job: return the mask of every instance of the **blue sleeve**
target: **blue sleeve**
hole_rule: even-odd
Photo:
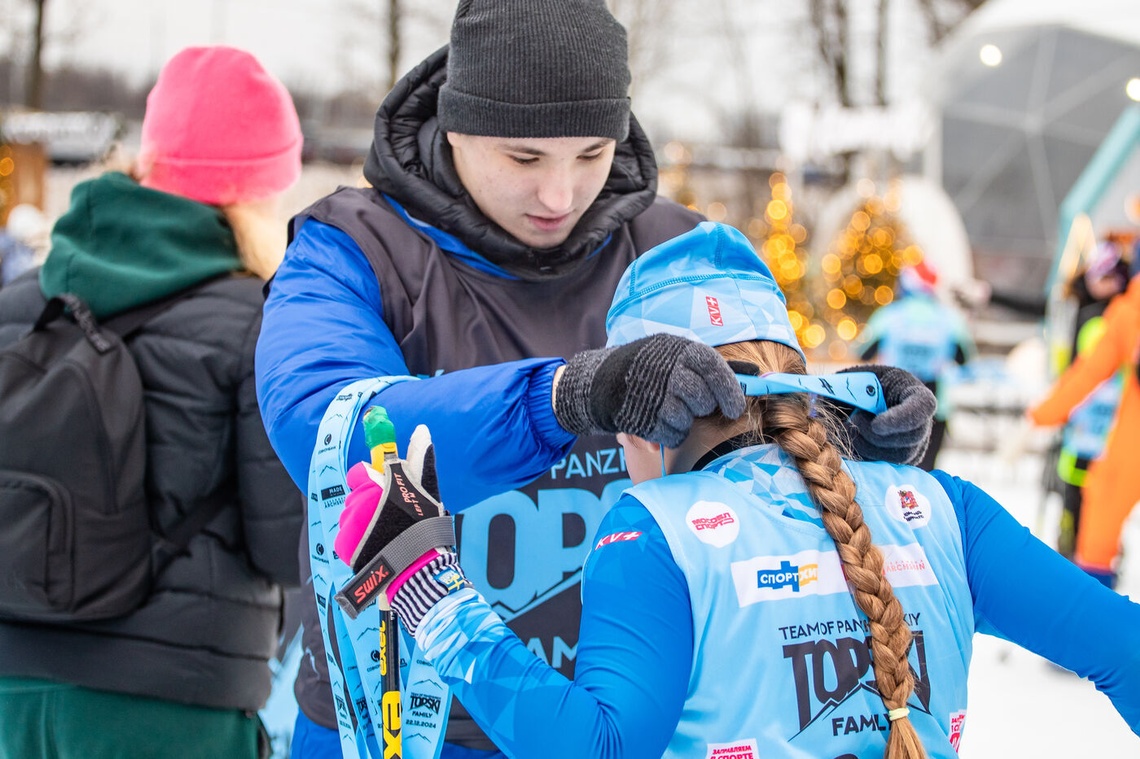
[[[263,419],[276,452],[300,489],[306,487],[317,427],[336,392],[354,381],[375,377],[408,375],[408,369],[397,343],[382,316],[380,286],[362,251],[345,232],[309,219],[292,242],[270,288],[256,354],[257,392]],[[463,494],[448,505],[457,509],[482,497],[529,482],[565,455],[575,438],[558,426],[550,406],[551,380],[562,359],[534,359],[474,368],[415,382],[399,383],[382,392],[373,403],[384,404],[400,435],[401,450],[417,423],[427,424],[435,441],[444,497]],[[361,433],[352,441],[349,463],[366,457]]]
[[[1140,605],[1111,591],[1040,541],[986,493],[973,484],[939,471],[932,472],[953,501],[961,529],[967,572],[978,630],[1003,637],[1094,682],[1109,698],[1134,732],[1140,733]]]
[[[593,550],[583,571],[583,610],[574,681],[568,680],[534,656],[476,595],[447,609],[442,602],[426,616],[417,637],[427,657],[453,689],[455,695],[500,748],[511,756],[539,756],[550,759],[661,757],[677,726],[687,690],[693,655],[691,608],[685,578],[674,560],[660,528],[640,503],[624,495],[602,521]]]

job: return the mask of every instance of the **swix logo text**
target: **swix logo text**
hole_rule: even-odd
[[[723,525],[730,524],[735,521],[733,517],[730,513],[726,512],[709,518],[697,518],[690,521],[696,530],[714,529]]]
[[[710,323],[714,326],[723,326],[723,320],[718,300],[712,296],[706,296],[706,305],[709,313]]]
[[[391,572],[387,566],[381,565],[372,572],[357,586],[353,590],[353,595],[358,603],[362,603],[368,598],[369,594],[390,577]]]

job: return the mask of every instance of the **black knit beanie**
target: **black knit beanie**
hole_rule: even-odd
[[[628,94],[630,79],[626,33],[601,0],[460,0],[452,27],[446,81],[440,88],[437,109],[441,130],[483,136],[534,138],[557,137],[609,137],[621,142],[628,136],[630,108]]]

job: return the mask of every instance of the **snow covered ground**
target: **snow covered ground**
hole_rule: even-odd
[[[961,759],[991,759],[1015,757],[1046,759],[1086,756],[1108,759],[1140,757],[1140,738],[1133,734],[1108,700],[1091,683],[1056,668],[1043,659],[1012,644],[980,634],[974,638],[975,649],[969,684],[969,706],[960,752]],[[968,451],[948,449],[939,457],[939,467],[970,480],[985,489],[1046,542],[1052,542],[1060,506],[1056,495],[1043,500],[1040,487],[1042,468],[1041,457],[1033,452],[1019,457],[1015,463],[1004,461],[990,450]],[[1121,591],[1137,599],[1140,595],[1140,523],[1134,516],[1125,533],[1126,558],[1122,568]]]
[[[1133,734],[1106,697],[1091,684],[1008,642],[977,634],[969,682],[969,705],[960,751],[961,759],[992,759],[1014,757],[1046,759],[1088,756],[1104,759],[1140,757],[1140,738]],[[1057,494],[1043,495],[1043,454],[1053,437],[1052,431],[1029,430],[1021,419],[1025,408],[1048,389],[1038,367],[1045,365],[1043,344],[1028,341],[1003,359],[990,358],[972,362],[961,383],[948,393],[955,405],[947,441],[937,466],[981,486],[1048,545],[1055,545],[1061,498]],[[1125,557],[1120,568],[1120,592],[1140,599],[1140,513],[1138,509],[1124,531]]]

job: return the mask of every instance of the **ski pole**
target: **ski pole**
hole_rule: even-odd
[[[379,630],[380,666],[382,681],[382,692],[381,705],[383,758],[388,759],[402,759],[401,728],[401,709],[398,620],[394,611],[389,608],[382,610]],[[385,470],[385,461],[398,459],[394,428],[384,407],[372,406],[363,414],[363,421],[366,445],[369,449],[372,467],[382,474]]]

